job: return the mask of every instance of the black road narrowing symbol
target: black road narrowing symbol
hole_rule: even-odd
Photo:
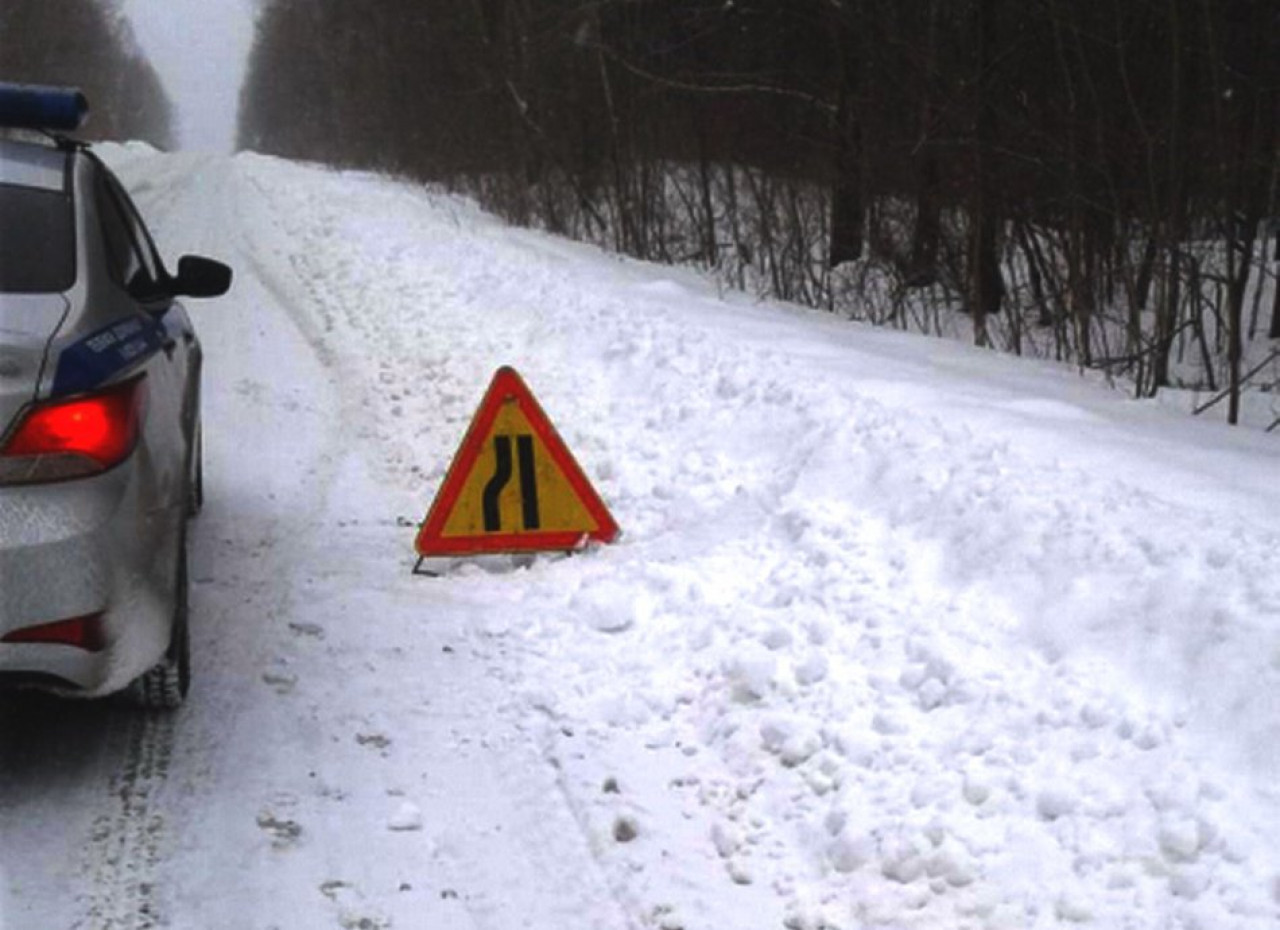
[[[482,493],[482,504],[484,528],[486,532],[499,532],[502,528],[500,495],[512,478],[512,436],[496,435],[493,440],[496,461],[494,473],[485,486]],[[540,530],[540,517],[535,466],[534,442],[532,435],[522,434],[516,437],[516,453],[519,463],[519,477],[523,524],[525,530]]]

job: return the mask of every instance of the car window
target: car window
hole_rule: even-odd
[[[124,190],[109,174],[101,171],[97,185],[97,200],[112,273],[116,280],[133,294],[148,294],[161,292],[166,276],[149,234]]]
[[[114,280],[123,287],[130,289],[147,281],[147,274],[140,255],[134,244],[127,225],[116,202],[107,191],[105,180],[101,180],[97,186],[97,203],[108,259],[110,273]]]
[[[121,207],[147,272],[155,281],[162,282],[168,277],[151,235],[134,203],[118,180],[112,174],[106,173],[107,183]]]
[[[75,282],[75,251],[74,218],[70,197],[65,192],[34,187],[0,184],[0,293],[50,293],[68,290]]]

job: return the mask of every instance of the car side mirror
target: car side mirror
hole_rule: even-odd
[[[225,294],[231,286],[233,275],[231,268],[220,262],[200,256],[189,255],[179,258],[177,274],[170,279],[170,286],[175,296],[187,296],[199,298],[216,297]]]

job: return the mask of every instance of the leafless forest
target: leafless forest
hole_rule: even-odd
[[[92,139],[143,139],[165,149],[173,140],[171,107],[157,75],[138,49],[130,28],[112,4],[103,5],[87,0],[0,0],[0,80],[28,83],[79,86],[91,101],[91,116],[83,134]]]
[[[886,325],[926,332],[965,332],[981,345],[1066,360],[1126,379],[1142,397],[1172,385],[1222,393],[1234,422],[1240,387],[1275,388],[1277,365],[1256,367],[1280,333],[1276,243],[1280,172],[1280,8],[1271,0],[548,0],[267,0],[242,100],[241,143],[262,151],[393,173],[466,191],[506,218],[600,243],[641,258],[705,266],[735,285]]]

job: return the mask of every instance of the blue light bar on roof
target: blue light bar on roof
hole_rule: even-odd
[[[83,124],[88,114],[88,101],[84,94],[76,88],[71,88],[24,85],[0,82],[0,127],[56,131],[74,131]]]

